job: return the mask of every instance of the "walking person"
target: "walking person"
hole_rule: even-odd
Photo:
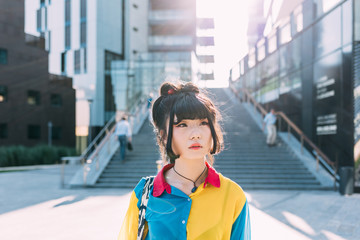
[[[197,86],[191,83],[181,84],[164,83],[160,89],[160,95],[154,103],[152,109],[153,123],[157,137],[158,145],[162,154],[162,159],[167,163],[155,177],[142,178],[133,191],[130,200],[130,204],[123,222],[118,239],[123,240],[144,239],[148,240],[157,239],[171,240],[176,239],[194,239],[201,240],[230,239],[242,239],[247,240],[251,238],[249,212],[247,199],[241,187],[215,170],[213,166],[214,155],[221,152],[223,148],[223,135],[219,124],[220,114],[209,98],[199,90]]]
[[[276,117],[276,113],[274,109],[271,109],[269,113],[264,117],[263,124],[263,131],[266,124],[267,132],[267,138],[266,142],[269,147],[275,146],[276,144],[276,137],[277,133],[276,126],[275,124],[277,119]]]
[[[127,142],[132,142],[132,136],[131,127],[125,116],[123,116],[119,122],[117,122],[115,130],[115,134],[117,137],[119,141],[120,145],[120,156],[122,162],[125,158],[126,152]]]

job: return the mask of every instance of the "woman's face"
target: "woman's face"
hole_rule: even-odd
[[[199,159],[203,160],[205,156],[209,153],[212,146],[212,137],[210,127],[207,119],[196,119],[192,120],[188,119],[183,119],[182,121],[173,126],[172,147],[173,151],[176,155],[180,155],[180,158],[187,159]],[[177,122],[176,115],[174,118],[174,122]]]

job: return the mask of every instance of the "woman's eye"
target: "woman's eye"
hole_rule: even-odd
[[[204,121],[200,123],[202,124],[200,125],[206,125],[210,124],[206,121]]]
[[[184,127],[188,126],[184,123],[179,123],[181,124],[176,125],[176,127]]]

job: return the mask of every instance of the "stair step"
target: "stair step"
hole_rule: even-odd
[[[301,160],[297,158],[293,152],[289,150],[286,144],[278,138],[276,147],[269,148],[266,144],[266,136],[253,120],[244,107],[240,104],[233,104],[223,89],[211,89],[212,95],[221,102],[226,102],[226,109],[220,109],[226,116],[224,127],[224,132],[225,150],[219,154],[215,156],[215,169],[239,184],[243,189],[248,190],[252,189],[257,190],[263,189],[272,190],[332,190],[331,188],[323,187],[313,174],[309,172]],[[142,127],[138,135],[133,136],[134,151],[128,152],[125,161],[120,161],[119,151],[117,151],[94,187],[113,188],[126,188],[133,189],[143,176],[155,175],[157,171],[156,161],[161,158],[156,142],[156,138],[151,125],[148,121]]]

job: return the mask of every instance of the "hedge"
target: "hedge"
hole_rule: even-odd
[[[73,156],[77,154],[75,148],[72,148],[60,146],[54,146],[40,145],[32,147],[27,147],[19,145],[20,146],[14,146],[0,147],[0,167],[17,166],[34,165],[49,164],[53,164],[60,163],[61,157],[66,156]]]

